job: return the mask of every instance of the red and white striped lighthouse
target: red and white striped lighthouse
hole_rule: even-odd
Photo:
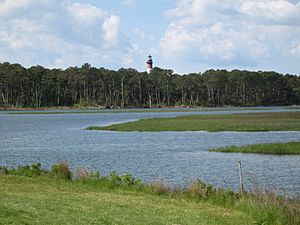
[[[149,54],[148,59],[146,64],[147,68],[147,73],[150,74],[153,68],[153,62],[151,54],[150,56]]]

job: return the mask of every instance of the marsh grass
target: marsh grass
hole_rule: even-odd
[[[88,130],[100,130],[123,131],[195,131],[208,131],[212,132],[227,131],[267,131],[300,131],[300,112],[273,112],[271,113],[244,113],[238,114],[216,115],[200,115],[180,116],[173,118],[160,118],[142,119],[137,121],[120,124],[115,124],[105,127],[99,127],[95,126],[86,128]]]
[[[300,142],[290,142],[286,143],[279,143],[263,144],[259,144],[243,146],[232,146],[221,148],[213,149],[208,150],[214,152],[233,153],[247,153],[266,154],[287,155],[292,155],[292,154],[296,155],[300,154]]]

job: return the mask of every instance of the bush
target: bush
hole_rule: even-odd
[[[100,181],[102,177],[101,176],[100,172],[98,171],[93,172],[95,171],[93,171],[89,173],[88,176],[88,180],[91,181]]]
[[[6,167],[0,166],[0,174],[8,174],[8,169]]]
[[[128,186],[141,185],[142,183],[143,182],[139,179],[135,179],[131,174],[127,173],[125,173],[125,174],[121,176],[122,185]]]
[[[200,198],[206,198],[208,197],[215,191],[212,185],[211,184],[207,184],[200,180],[196,180],[198,181],[194,182],[188,190],[191,194]]]
[[[41,169],[41,163],[35,163],[37,164],[32,164],[31,166],[31,170],[38,176],[42,174],[43,172]]]
[[[118,175],[116,171],[112,171],[108,177],[109,182],[109,186],[110,188],[114,188],[121,185],[122,181],[121,177]]]
[[[29,165],[23,166],[19,166],[18,168],[14,169],[10,169],[10,170],[4,167],[1,167],[0,169],[0,173],[10,174],[13,175],[17,175],[31,177],[35,177],[47,174],[48,173],[46,170],[42,170],[41,167],[41,163],[35,163],[37,164],[32,164],[30,167]]]
[[[72,178],[72,174],[69,168],[69,166],[67,162],[66,161],[62,161],[60,162],[58,163],[60,164],[54,164],[51,169],[51,174],[55,176],[56,177],[70,180]]]
[[[135,179],[131,174],[127,173],[126,173],[123,175],[119,175],[116,171],[112,171],[107,177],[101,177],[102,180],[104,181],[104,180],[108,181],[109,187],[110,188],[123,187],[136,186],[140,186],[142,185],[142,181],[139,179]]]

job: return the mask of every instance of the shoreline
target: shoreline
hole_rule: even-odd
[[[229,105],[219,106],[193,106],[179,105],[179,106],[157,107],[123,107],[125,108],[117,107],[93,106],[81,107],[66,106],[50,107],[42,107],[38,108],[32,107],[0,107],[0,111],[35,111],[56,110],[131,110],[135,109],[142,110],[155,110],[172,109],[176,110],[177,109],[199,109],[197,110],[206,109],[233,109],[231,108],[238,109],[247,109],[276,108],[283,108],[300,109],[300,105],[274,105],[268,106],[270,105],[250,106],[233,106]]]

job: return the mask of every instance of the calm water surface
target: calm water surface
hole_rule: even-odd
[[[247,154],[229,154],[208,152],[209,148],[260,143],[300,141],[300,132],[218,132],[214,133],[202,131],[198,132],[130,132],[88,131],[82,129],[88,126],[103,125],[153,117],[167,117],[190,114],[200,114],[201,112],[192,112],[188,112],[130,113],[71,114],[31,115],[11,115],[4,112],[0,112],[0,165],[11,167],[39,162],[47,169],[53,164],[61,160],[67,160],[73,169],[80,167],[92,170],[99,170],[103,175],[115,170],[121,173],[128,172],[148,182],[161,179],[174,186],[181,186],[186,185],[198,178],[218,186],[237,190],[239,186],[239,180],[237,168],[237,161],[242,160],[244,173],[247,181],[247,187],[251,188],[251,181],[254,177],[257,183],[265,187],[278,189],[291,195],[300,194],[300,156],[282,156]],[[217,113],[233,113],[234,111],[219,112],[202,112],[206,114]],[[256,112],[252,110],[248,112]]]

